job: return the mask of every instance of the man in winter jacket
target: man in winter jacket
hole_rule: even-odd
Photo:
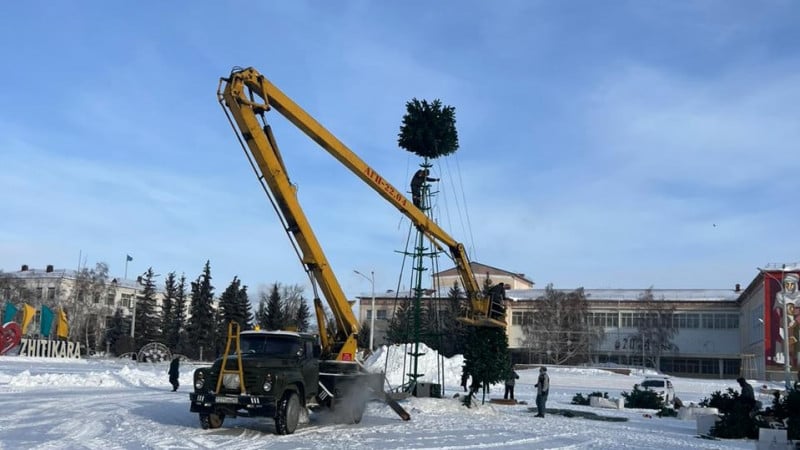
[[[169,375],[169,381],[173,387],[173,392],[177,390],[179,386],[179,358],[177,357],[171,361],[168,373]]]
[[[509,399],[514,400],[514,392],[515,380],[519,378],[518,374],[514,371],[513,367],[512,367],[508,376],[505,382],[505,388],[504,399]]]
[[[547,368],[543,366],[540,369],[540,374],[537,382],[535,385],[537,392],[536,402],[538,413],[535,417],[545,417],[546,403],[549,391],[549,377],[547,373]]]

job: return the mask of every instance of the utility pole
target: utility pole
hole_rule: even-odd
[[[374,350],[374,341],[375,319],[376,312],[375,309],[375,284],[374,271],[370,271],[370,277],[368,277],[362,273],[357,270],[354,270],[354,274],[355,273],[370,281],[371,285],[371,289],[372,295],[371,299],[370,322],[370,328],[369,347],[370,351]]]

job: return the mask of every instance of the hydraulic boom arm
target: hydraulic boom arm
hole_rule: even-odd
[[[220,103],[235,123],[234,129],[249,150],[248,157],[255,160],[253,167],[264,188],[271,197],[289,235],[299,250],[299,256],[305,269],[319,286],[335,317],[337,324],[336,344],[342,348],[332,350],[338,354],[337,359],[347,359],[350,352],[354,355],[356,335],[359,325],[344,294],[335,277],[298,201],[277,146],[268,125],[261,126],[258,119],[260,115],[265,124],[264,114],[271,109],[275,109],[404,214],[441,250],[447,250],[451,256],[463,282],[468,298],[468,306],[463,321],[476,326],[506,326],[503,309],[492,308],[492,303],[482,292],[473,274],[464,246],[452,238],[402,194],[278,88],[253,68],[235,69],[228,78],[221,78],[218,94]]]

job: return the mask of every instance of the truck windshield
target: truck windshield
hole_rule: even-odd
[[[254,354],[270,356],[287,357],[299,356],[299,351],[303,348],[297,339],[290,337],[283,337],[271,335],[242,335],[240,338],[240,348],[243,354]]]

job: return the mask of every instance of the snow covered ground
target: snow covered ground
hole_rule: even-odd
[[[556,448],[634,449],[654,448],[753,449],[755,443],[746,440],[718,441],[696,438],[696,421],[671,418],[645,417],[649,410],[610,410],[570,405],[573,394],[603,391],[615,398],[641,380],[643,374],[622,375],[599,369],[549,367],[551,391],[547,407],[591,411],[602,415],[628,418],[627,422],[609,422],[550,415],[541,420],[527,409],[534,406],[537,369],[519,370],[516,398],[529,404],[510,406],[489,403],[468,409],[452,397],[460,388],[460,356],[445,361],[445,399],[411,398],[401,402],[413,418],[405,423],[386,405],[375,401],[370,404],[361,423],[356,425],[341,425],[326,421],[324,414],[312,414],[310,422],[288,436],[275,436],[272,420],[239,418],[226,420],[221,429],[201,430],[196,414],[189,413],[188,394],[195,364],[182,363],[179,392],[172,392],[167,377],[167,363],[137,363],[129,360],[111,359],[65,360],[4,356],[0,360],[0,449],[186,449],[209,448],[244,449],[262,448],[287,449],[370,449],[433,449],[501,448],[506,449]],[[685,402],[698,402],[715,391],[737,386],[733,380],[710,380],[674,378],[676,393]],[[403,366],[403,349],[384,349],[366,362],[373,369],[387,367],[389,383],[399,384]],[[434,357],[429,352],[418,369],[433,381],[438,376]],[[502,397],[503,386],[492,386],[490,397]]]

